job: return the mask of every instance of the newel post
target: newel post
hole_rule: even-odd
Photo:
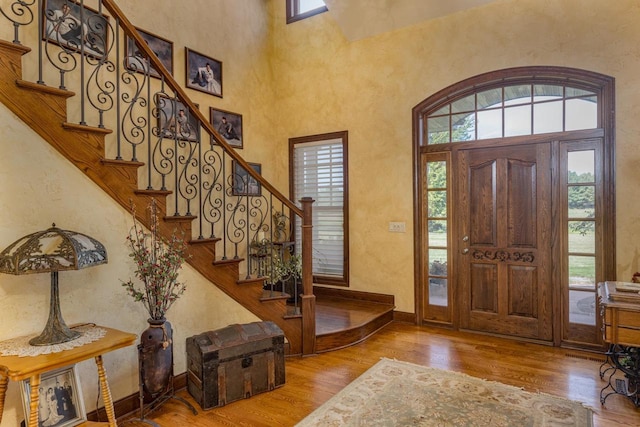
[[[313,276],[312,253],[312,205],[314,201],[311,197],[305,197],[300,200],[303,212],[302,223],[302,278],[303,292],[301,297],[302,319],[302,354],[305,355],[315,354],[316,334],[315,311],[315,296],[313,293]]]

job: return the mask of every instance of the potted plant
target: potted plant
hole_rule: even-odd
[[[283,256],[275,255],[272,262],[272,276],[270,277],[270,281],[281,286],[282,291],[290,295],[290,298],[286,301],[291,302],[296,301],[298,292],[298,286],[301,282],[302,272],[301,255],[296,255],[291,254]]]
[[[149,326],[141,335],[141,342],[139,348],[141,383],[145,392],[145,401],[151,401],[166,391],[173,374],[172,327],[165,317],[168,310],[186,290],[186,285],[178,281],[178,274],[185,260],[186,242],[174,233],[169,241],[159,235],[156,200],[152,199],[149,205],[150,230],[146,231],[137,220],[134,206],[132,204],[133,225],[126,239],[131,251],[129,255],[135,262],[135,276],[141,284],[140,287],[130,279],[122,284],[130,296],[144,305],[149,315],[148,321]]]

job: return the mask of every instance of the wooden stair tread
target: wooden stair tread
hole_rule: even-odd
[[[11,42],[3,40],[0,40],[0,46],[4,49],[9,49],[17,51],[22,55],[26,54],[32,50],[31,48],[18,43]]]
[[[161,196],[167,196],[173,193],[174,192],[170,190],[150,189],[141,189],[139,190],[135,190],[134,193],[138,195],[151,196],[156,196],[154,197]]]
[[[291,295],[281,292],[277,291],[263,290],[261,301],[276,300],[285,300],[291,297],[289,296]]]
[[[50,86],[40,83],[36,83],[24,80],[19,79],[15,82],[18,87],[29,90],[36,91],[49,94],[55,96],[61,97],[65,99],[70,97],[75,96],[75,92]]]
[[[108,129],[103,127],[97,127],[79,124],[66,122],[62,124],[63,128],[71,131],[80,132],[91,132],[106,135],[113,133],[112,129]]]
[[[218,237],[210,238],[201,237],[199,238],[193,239],[189,241],[189,244],[193,245],[197,245],[214,244],[222,240],[222,239]]]

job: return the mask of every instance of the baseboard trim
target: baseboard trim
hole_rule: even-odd
[[[393,320],[395,321],[413,324],[417,324],[416,319],[416,315],[413,313],[404,312],[398,311],[394,311],[393,314]]]
[[[135,393],[120,399],[114,402],[114,410],[117,419],[131,415],[140,409],[139,393],[135,391]],[[90,421],[107,421],[107,416],[104,407],[100,407],[95,410],[87,414],[87,419]],[[174,386],[175,392],[187,387],[187,377],[186,372],[181,374],[174,376]]]
[[[356,300],[372,302],[393,305],[395,305],[395,296],[393,295],[357,291],[345,289],[332,288],[314,285],[313,290],[314,295],[318,296],[322,296],[340,298]]]

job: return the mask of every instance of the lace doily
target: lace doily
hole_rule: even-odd
[[[40,346],[33,346],[29,344],[29,340],[40,334],[35,334],[27,336],[19,337],[0,342],[0,354],[7,356],[16,356],[21,357],[55,353],[81,346],[100,339],[105,336],[107,330],[90,324],[70,328],[81,333],[79,337],[73,340],[59,344]]]

